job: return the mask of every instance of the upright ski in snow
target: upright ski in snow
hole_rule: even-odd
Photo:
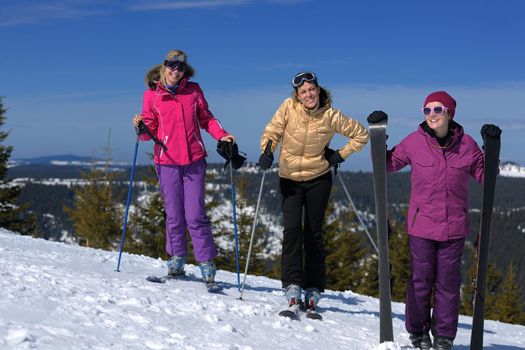
[[[386,136],[387,120],[376,123],[370,123],[369,127],[371,144],[373,169],[374,188],[375,192],[376,222],[378,239],[379,261],[379,285],[380,307],[380,343],[389,341],[393,341],[393,332],[391,302],[389,253],[388,234],[387,211],[387,197],[386,193],[387,189],[386,170]]]
[[[496,138],[485,136],[484,149],[484,177],[482,197],[482,207],[480,229],[478,244],[478,250],[477,273],[474,300],[474,309],[470,348],[472,350],[481,350],[483,346],[484,314],[485,304],[485,295],[487,279],[488,257],[491,229],[491,224],[497,173],[498,171],[500,147],[501,142],[500,138]]]

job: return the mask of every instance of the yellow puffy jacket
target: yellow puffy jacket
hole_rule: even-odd
[[[338,110],[331,107],[331,101],[327,91],[321,88],[320,107],[315,110],[306,110],[294,95],[283,102],[266,127],[260,140],[261,149],[263,152],[268,142],[272,139],[272,153],[276,150],[278,144],[282,141],[279,159],[279,173],[280,177],[298,181],[306,181],[327,173],[329,169],[329,163],[324,157],[324,149],[330,142],[335,133],[351,138],[345,146],[338,150],[341,156],[345,159],[351,154],[362,149],[368,141],[368,130],[356,120],[347,117]]]

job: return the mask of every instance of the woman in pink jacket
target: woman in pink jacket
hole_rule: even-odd
[[[179,50],[172,50],[166,56],[159,73],[160,81],[144,92],[142,114],[133,117],[133,123],[141,135],[140,139],[144,141],[152,139],[144,130],[144,126],[164,144],[165,148],[158,144],[154,145],[154,161],[158,179],[166,210],[166,250],[170,257],[168,261],[168,274],[172,276],[184,275],[185,258],[187,254],[186,227],[189,231],[194,247],[195,259],[199,264],[204,280],[208,283],[213,283],[216,270],[213,260],[218,253],[212,235],[210,223],[205,213],[204,184],[206,165],[205,157],[207,156],[200,129],[204,129],[216,140],[235,142],[235,138],[227,132],[209,110],[207,102],[199,85],[189,81],[194,74],[194,70],[188,63],[186,54]],[[143,126],[138,125],[143,120]]]
[[[411,257],[411,276],[407,287],[406,308],[406,327],[415,348],[430,349],[433,345],[429,333],[433,333],[435,349],[451,349],[457,330],[461,279],[460,266],[465,239],[470,230],[467,197],[468,181],[471,176],[480,183],[483,178],[483,153],[474,140],[463,132],[463,127],[454,121],[456,102],[449,94],[443,91],[439,91],[429,94],[424,102],[422,111],[425,119],[419,126],[418,130],[409,135],[387,153],[387,171],[394,172],[411,165],[411,194],[407,222],[407,227]],[[500,137],[501,131],[497,126],[485,124],[481,130],[482,136]],[[369,123],[375,123],[388,118],[384,112],[376,111],[368,116]],[[434,307],[431,315],[431,300],[434,291]]]

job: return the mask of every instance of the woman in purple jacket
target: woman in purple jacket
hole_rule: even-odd
[[[235,138],[224,129],[208,108],[208,104],[198,83],[188,81],[194,74],[194,70],[188,63],[186,54],[179,50],[172,50],[167,55],[157,74],[153,71],[148,72],[147,83],[150,88],[144,92],[142,114],[134,116],[133,123],[141,135],[139,139],[146,141],[152,138],[144,131],[144,126],[167,147],[156,144],[154,150],[154,162],[166,212],[166,250],[170,257],[168,261],[168,275],[179,276],[184,274],[185,258],[187,254],[186,229],[188,229],[194,248],[195,258],[198,263],[205,281],[209,284],[214,282],[216,268],[213,259],[218,254],[212,235],[210,224],[205,212],[204,193],[204,184],[207,154],[200,130],[202,128],[218,141],[235,142]],[[154,76],[160,78],[158,82],[151,82]],[[142,120],[142,127],[138,126]]]
[[[434,335],[434,345],[436,349],[451,349],[457,330],[461,280],[460,265],[465,240],[470,230],[467,197],[468,181],[470,176],[480,183],[483,178],[483,153],[474,140],[463,131],[463,127],[454,121],[456,102],[449,94],[443,91],[438,91],[430,94],[425,100],[422,111],[425,119],[419,126],[418,130],[409,135],[387,153],[387,172],[394,172],[411,165],[411,192],[407,223],[411,256],[411,276],[408,283],[406,301],[406,328],[415,347],[422,349],[431,349],[432,343],[429,332]],[[501,131],[497,126],[485,124],[481,130],[482,136],[500,137]],[[367,118],[369,123],[375,123],[388,118],[383,111],[375,111]],[[431,314],[431,300],[434,291],[433,311]]]

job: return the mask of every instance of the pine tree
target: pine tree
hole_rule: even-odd
[[[492,314],[490,316],[494,319],[502,322],[525,325],[525,314],[523,298],[516,280],[516,275],[513,263],[509,263],[506,274],[501,285],[500,290],[496,298]]]
[[[244,271],[246,263],[254,218],[254,211],[255,203],[248,200],[247,195],[246,176],[244,172],[237,172],[235,189],[236,193],[237,235],[238,240],[239,262],[240,269]],[[219,247],[219,254],[216,261],[218,268],[236,272],[235,251],[235,244],[233,226],[233,210],[229,207],[227,213],[219,219],[214,228],[215,233],[220,236],[224,246]],[[266,245],[264,232],[268,230],[261,222],[259,212],[259,218],[254,236],[254,241],[250,258],[249,273],[258,275],[275,276],[274,266],[267,266],[263,251],[263,247]],[[231,198],[231,188],[229,188],[225,198]]]
[[[410,278],[411,270],[411,257],[408,244],[408,235],[403,224],[392,221],[392,231],[389,240],[389,254],[391,266],[391,286],[392,300],[402,302],[406,300],[406,290],[408,282]]]
[[[9,135],[10,132],[0,131],[0,226],[1,227],[24,234],[35,234],[36,218],[34,214],[28,212],[28,204],[18,205],[19,196],[21,190],[20,186],[13,185],[12,181],[6,179],[8,168],[7,164],[13,150],[13,146],[4,146],[1,143],[5,141]],[[5,115],[6,111],[4,107],[2,98],[0,96],[0,129],[4,124],[6,119]]]
[[[114,176],[109,170],[109,146],[106,150],[107,157],[104,170],[96,169],[96,161],[93,161],[89,172],[83,172],[82,177],[86,183],[73,188],[74,196],[74,207],[69,207],[65,206],[64,210],[74,224],[75,232],[81,243],[94,248],[109,249],[115,247],[121,232],[121,223],[122,213],[117,207],[113,193],[113,184]]]
[[[358,293],[375,297],[379,297],[379,272],[378,257],[376,254],[372,254],[367,256],[363,263],[363,271],[364,276],[362,281],[356,291]]]
[[[364,278],[363,262],[365,258],[365,254],[364,245],[362,239],[364,233],[357,231],[358,226],[354,222],[355,213],[342,211],[336,219],[329,223],[325,223],[324,230],[327,271],[327,287],[331,289],[339,290],[343,291],[348,290],[357,291],[362,283]],[[330,203],[327,209],[326,221],[334,212],[333,204]]]
[[[130,216],[129,225],[131,234],[126,236],[126,250],[131,253],[144,255],[156,258],[168,259],[168,256],[165,250],[166,234],[166,229],[165,224],[166,216],[164,204],[160,191],[153,191],[151,192],[146,189],[141,196]],[[152,165],[149,169],[149,175],[145,176],[146,187],[158,187],[155,170]]]
[[[473,301],[475,289],[475,282],[477,270],[476,261],[476,248],[470,245],[466,245],[467,253],[473,263],[472,264],[467,274],[468,281],[463,285],[462,292],[462,299],[460,309],[461,313],[471,316],[473,315]],[[485,308],[485,315],[487,319],[494,319],[493,315],[497,312],[495,305],[498,297],[498,293],[502,280],[502,275],[493,264],[489,264],[487,270],[487,281],[484,304]]]

